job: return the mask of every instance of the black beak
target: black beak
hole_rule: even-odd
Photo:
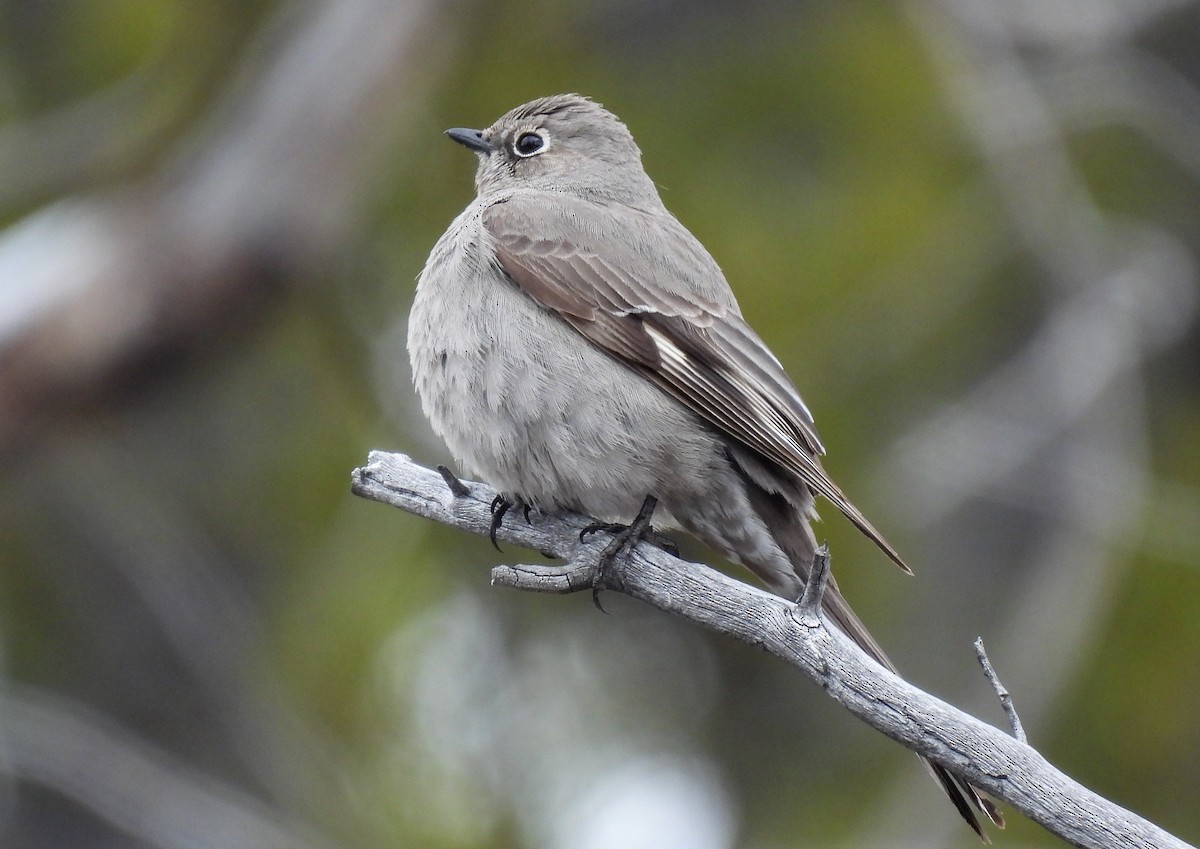
[[[490,141],[484,138],[481,131],[467,128],[453,128],[445,131],[446,135],[453,140],[478,153],[486,154],[491,152],[494,148]]]

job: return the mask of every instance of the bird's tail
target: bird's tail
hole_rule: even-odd
[[[977,814],[982,813],[997,827],[1004,828],[1004,818],[987,795],[945,768],[922,757],[922,761],[954,805],[960,815],[984,842],[990,842]],[[896,668],[861,621],[853,611],[832,579],[823,596],[823,611],[837,626],[874,659],[892,672],[897,672]],[[807,580],[807,569],[801,580]]]
[[[811,499],[798,504],[780,494],[766,491],[748,479],[752,502],[778,544],[792,563],[794,575],[782,574],[777,570],[746,563],[777,594],[796,600],[808,579],[817,546],[808,521]],[[981,791],[943,767],[922,757],[923,762],[954,805],[960,815],[984,842],[990,842],[977,814],[982,814],[998,827],[1004,828],[1004,818],[989,798]],[[893,673],[897,670],[878,643],[852,609],[831,576],[823,597],[823,613],[871,657]]]

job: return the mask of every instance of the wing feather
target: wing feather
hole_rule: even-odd
[[[485,209],[483,224],[494,241],[498,264],[517,285],[539,303],[558,314],[601,349],[638,368],[700,417],[799,479],[815,493],[828,499],[905,571],[910,571],[898,554],[824,471],[817,457],[824,452],[810,414],[779,362],[743,319],[718,267],[697,240],[670,216],[647,214],[624,208],[618,211],[574,197],[515,194]]]

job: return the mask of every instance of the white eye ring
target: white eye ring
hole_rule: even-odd
[[[526,131],[518,135],[513,142],[512,148],[515,155],[521,158],[529,158],[544,152],[549,148],[549,142],[543,131]]]

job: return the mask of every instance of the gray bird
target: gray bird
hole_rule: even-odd
[[[492,483],[508,500],[543,511],[574,510],[608,522],[629,522],[649,495],[658,499],[657,525],[684,529],[729,559],[749,567],[775,593],[795,600],[803,589],[818,545],[808,522],[815,518],[814,495],[828,499],[901,568],[910,571],[898,554],[825,472],[818,458],[824,452],[811,415],[779,362],[745,321],[719,266],[695,237],[665,208],[629,131],[617,117],[585,97],[569,94],[541,98],[513,109],[485,130],[450,129],[446,135],[478,154],[477,195],[437,242],[419,278],[409,323],[408,348],[417,392],[431,424],[463,466]],[[984,836],[972,805],[1001,826],[1003,821],[986,797],[938,765],[929,766],[967,823]],[[833,584],[824,596],[824,611],[866,652],[890,670],[894,667]]]

